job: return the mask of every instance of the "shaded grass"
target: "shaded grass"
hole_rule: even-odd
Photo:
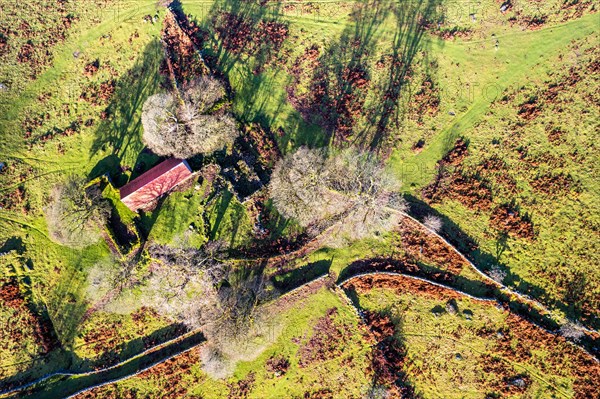
[[[189,245],[195,247],[199,247],[204,244],[207,240],[206,234],[204,230],[203,207],[202,189],[198,191],[191,191],[171,193],[159,209],[157,209],[158,215],[150,233],[149,239],[161,244],[170,244],[174,238],[181,235],[187,231],[186,235],[189,239]]]

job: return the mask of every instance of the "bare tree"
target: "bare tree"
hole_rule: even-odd
[[[404,211],[406,206],[398,190],[401,184],[370,154],[350,149],[335,153],[328,153],[323,150],[303,148],[283,158],[275,167],[270,186],[271,196],[278,211],[288,218],[294,218],[303,226],[326,224],[333,225],[338,229],[337,237],[345,237],[349,239],[358,239],[390,230],[397,223],[399,211]]]
[[[113,286],[120,286],[124,288],[114,300],[106,306],[105,310],[120,313],[133,311],[132,305],[150,307],[162,315],[184,324],[191,329],[201,328],[208,341],[209,348],[202,355],[204,369],[213,377],[222,378],[232,374],[236,363],[241,360],[251,360],[257,357],[276,336],[272,333],[279,330],[265,312],[261,311],[263,304],[276,297],[278,293],[264,277],[260,270],[231,265],[222,259],[225,255],[223,243],[210,242],[200,249],[192,248],[184,242],[178,242],[176,246],[152,244],[148,246],[149,264],[139,270],[145,270],[144,275],[132,274],[128,277],[112,265],[107,265],[102,262],[91,268],[88,277],[88,295],[92,298],[104,298]]]
[[[86,180],[75,176],[70,176],[65,183],[55,186],[51,194],[49,204],[45,209],[46,218],[51,238],[64,245],[76,248],[82,248],[97,242],[100,237],[100,231],[98,226],[104,224],[110,214],[110,206],[107,200],[103,198],[100,189],[96,186],[86,187]]]
[[[110,291],[116,287],[121,276],[119,264],[116,260],[111,257],[107,257],[94,264],[88,271],[87,282],[87,288],[86,293],[87,298],[93,302],[97,302],[106,296]]]
[[[424,225],[432,231],[436,233],[440,233],[443,223],[440,217],[433,215],[428,215],[424,217],[423,225]]]
[[[336,211],[331,204],[332,199],[327,189],[329,179],[325,151],[318,149],[310,149],[303,147],[296,152],[285,157],[277,163],[273,171],[270,186],[270,191],[274,204],[280,213],[289,218],[294,218],[303,226],[307,226],[319,220],[323,219],[329,214]]]
[[[495,281],[499,283],[503,282],[507,275],[506,271],[502,270],[499,266],[495,265],[488,271],[488,275]]]
[[[236,363],[241,360],[252,360],[262,352],[268,343],[265,337],[273,335],[268,333],[276,329],[270,327],[268,318],[260,311],[262,304],[274,298],[277,293],[260,272],[232,266],[218,259],[222,254],[222,246],[217,243],[211,244],[201,250],[189,248],[153,245],[149,249],[150,255],[159,262],[152,265],[150,276],[142,289],[142,303],[155,309],[160,313],[186,324],[190,328],[201,328],[209,343],[208,347],[203,353],[203,367],[207,373],[215,378],[222,378],[231,374]]]
[[[239,134],[235,120],[228,114],[221,114],[210,113],[212,107],[225,96],[225,89],[215,78],[203,77],[184,86],[181,93],[177,91],[170,93],[159,93],[148,98],[144,105],[142,112],[142,122],[144,129],[143,139],[150,149],[158,155],[173,156],[180,158],[187,158],[199,154],[208,154],[220,149],[232,143]]]
[[[580,324],[571,322],[567,322],[561,326],[559,331],[562,336],[566,338],[571,339],[575,342],[579,342],[585,335],[584,331]]]

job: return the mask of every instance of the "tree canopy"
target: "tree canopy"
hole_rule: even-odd
[[[212,108],[225,97],[225,89],[219,81],[210,77],[203,77],[189,83],[182,88],[181,92],[163,93],[156,94],[148,98],[143,107],[142,114],[142,122],[144,129],[143,139],[150,149],[158,155],[171,156],[186,159],[198,154],[208,154],[218,150],[232,143],[239,134],[236,123],[231,115],[221,112],[212,112]]]
[[[49,203],[45,210],[49,233],[52,239],[66,246],[77,248],[82,248],[97,242],[100,237],[100,230],[98,226],[105,224],[110,212],[110,206],[107,200],[102,197],[100,190],[97,186],[86,187],[85,179],[71,175],[65,183],[57,185],[52,191]]]
[[[275,167],[270,185],[270,193],[274,203],[279,212],[286,217],[295,219],[304,227],[326,224],[337,224],[343,226],[344,234],[352,239],[361,238],[371,234],[391,230],[400,211],[404,210],[405,204],[399,192],[400,184],[373,155],[352,149],[336,152],[301,147],[298,151],[283,158]]]

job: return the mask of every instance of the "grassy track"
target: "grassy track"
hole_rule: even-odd
[[[500,98],[505,90],[516,88],[532,79],[532,71],[541,65],[574,40],[600,34],[599,14],[591,14],[558,26],[546,27],[536,31],[515,32],[497,36],[500,43],[499,49],[495,51],[492,39],[476,42],[458,40],[454,42],[437,41],[433,43],[432,51],[436,53],[451,77],[460,76],[464,81],[458,85],[453,81],[442,82],[440,86],[459,87],[456,104],[446,105],[448,110],[467,102],[468,109],[461,113],[442,130],[423,151],[415,155],[406,150],[396,150],[392,155],[388,164],[404,182],[404,189],[410,192],[414,192],[433,180],[436,170],[436,164],[454,144],[456,138],[462,135],[467,137],[476,136],[477,132],[472,130],[488,110],[492,102]],[[474,95],[470,99],[468,84],[474,87]]]

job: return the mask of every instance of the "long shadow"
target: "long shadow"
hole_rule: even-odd
[[[82,272],[93,259],[86,259],[83,252],[71,254],[71,258],[67,265],[61,273],[61,277],[54,289],[48,302],[52,304],[51,315],[51,319],[59,339],[62,345],[67,348],[71,346],[76,335],[79,324],[82,319],[87,307],[86,302],[76,297],[82,292],[85,282]]]
[[[338,279],[338,284],[352,277],[363,273],[382,272],[395,272],[426,279],[446,286],[451,289],[457,289],[478,298],[485,299],[496,299],[502,306],[526,320],[550,331],[557,333],[560,326],[549,315],[540,313],[537,309],[533,308],[494,286],[486,284],[480,281],[468,279],[462,276],[457,276],[432,267],[424,267],[416,263],[408,263],[397,259],[383,258],[376,258],[357,261],[351,264],[343,270]],[[600,338],[585,334],[577,343],[596,356],[600,355]]]
[[[338,41],[329,45],[320,56],[310,84],[310,96],[306,99],[298,99],[297,107],[307,121],[320,125],[327,133],[327,143],[339,146],[354,144],[374,150],[382,143],[393,121],[397,122],[405,104],[399,104],[402,98],[409,98],[402,92],[408,84],[407,78],[417,51],[424,49],[425,21],[434,20],[439,0],[420,0],[411,2],[377,1],[357,2],[351,14],[351,24],[344,29]],[[387,45],[382,38],[383,27],[388,26],[393,18],[393,36],[387,69],[381,78],[372,68],[372,55],[377,52],[377,47]],[[358,124],[366,125],[359,132]],[[367,104],[367,96],[374,98]]]
[[[379,83],[378,90],[380,94],[374,97],[380,100],[375,102],[372,114],[376,116],[370,125],[375,131],[371,132],[367,128],[358,139],[364,145],[370,140],[368,145],[371,150],[376,150],[385,139],[391,127],[398,127],[409,106],[411,99],[411,91],[406,89],[408,84],[407,75],[411,70],[414,58],[418,51],[427,48],[424,39],[426,22],[436,19],[438,7],[440,0],[415,0],[404,2],[395,2],[393,9],[396,22],[390,64],[385,76]],[[399,103],[404,95],[404,103]],[[426,61],[424,67],[429,66]]]
[[[93,359],[81,358],[75,354],[74,350],[61,349],[38,358],[24,371],[0,381],[0,391],[13,389],[37,380],[42,376],[55,372],[60,372],[64,371],[78,373],[83,373],[102,368],[106,368],[128,359],[144,351],[168,341],[175,339],[186,332],[186,326],[176,323],[156,330],[147,335],[125,342]],[[186,345],[196,345],[204,340],[202,333],[198,333],[185,340],[180,344],[173,344],[169,347],[147,356],[146,360],[142,359],[134,361],[129,365],[121,366],[115,371],[102,372],[97,376],[84,377],[89,385],[120,375],[123,376],[134,372],[174,352],[174,348],[181,350],[186,349]],[[47,382],[28,391],[30,395],[48,390],[52,392],[67,391],[71,388],[67,378],[58,378]],[[102,343],[100,342],[92,342],[81,345],[86,346]],[[22,392],[12,397],[22,397],[26,394]],[[52,397],[50,396],[36,396],[40,397]]]
[[[93,170],[94,177],[106,173],[118,176],[120,171],[113,169],[118,158],[119,164],[132,165],[138,155],[145,146],[141,138],[141,109],[146,99],[158,90],[163,79],[159,73],[159,67],[163,57],[162,47],[157,39],[148,44],[132,68],[118,80],[116,90],[109,105],[103,113],[103,118],[95,134],[90,157],[92,157],[101,151],[110,151],[112,158],[110,156],[99,162]]]
[[[262,36],[259,30],[264,27],[266,23],[281,23],[280,16],[281,2],[268,4],[262,1],[254,0],[241,1],[237,0],[222,0],[214,2],[209,12],[204,28],[208,34],[205,50],[212,64],[223,74],[228,74],[243,59],[243,64],[253,67],[252,70],[257,74],[262,72],[262,68],[270,59],[279,48],[278,44],[270,41],[268,36]],[[249,56],[255,59],[250,63]]]
[[[352,22],[342,32],[338,41],[329,44],[318,59],[318,64],[311,79],[310,88],[311,95],[307,101],[301,103],[299,111],[307,121],[321,126],[327,135],[326,144],[342,144],[352,138],[352,129],[357,117],[363,110],[368,83],[371,78],[371,73],[369,65],[369,57],[374,51],[381,33],[379,29],[392,10],[393,1],[384,1],[370,0],[365,2],[357,2],[351,12]]]
[[[294,269],[288,272],[274,275],[271,278],[275,287],[283,292],[288,292],[321,276],[329,272],[332,263],[332,259],[326,259],[313,262],[299,268]]]
[[[223,194],[219,200],[219,203],[217,207],[217,215],[215,220],[211,228],[210,234],[209,236],[211,240],[214,240],[219,229],[220,225],[229,206],[234,195],[228,191],[224,191]]]
[[[402,398],[413,399],[422,398],[421,394],[415,393],[415,388],[410,380],[407,372],[403,370],[402,365],[407,355],[407,350],[405,344],[405,338],[403,334],[404,324],[402,319],[394,315],[389,306],[379,311],[371,311],[361,306],[359,295],[354,286],[343,289],[354,306],[360,313],[365,323],[371,330],[376,338],[376,345],[372,346],[371,367],[373,374],[371,385],[372,392],[377,392],[377,388],[392,383],[399,389]],[[391,331],[381,327],[387,325],[392,327]],[[367,397],[378,397],[379,395],[371,395]],[[379,320],[383,322],[373,323]]]
[[[507,245],[506,238],[501,235],[497,237],[496,248],[496,256],[481,249],[476,240],[463,231],[459,226],[446,216],[440,213],[421,200],[411,195],[405,196],[410,206],[410,213],[420,221],[427,215],[433,215],[443,219],[443,230],[439,233],[461,252],[483,272],[489,272],[495,265],[504,275],[503,284],[512,287],[521,293],[531,296],[550,307],[554,307],[562,311],[572,320],[581,320],[583,315],[582,310],[576,306],[567,304],[550,295],[544,288],[523,279],[511,271],[507,265],[499,260]],[[594,315],[584,322],[594,329],[600,328],[600,318]]]
[[[228,79],[235,79],[241,83],[235,85],[235,94],[230,86],[228,92],[235,96],[234,111],[241,122],[257,123],[267,130],[275,124],[285,127],[285,132],[276,140],[282,150],[290,145],[293,149],[301,145],[320,146],[328,144],[321,129],[317,124],[308,121],[296,112],[286,112],[287,98],[285,91],[281,90],[282,81],[278,78],[284,73],[282,68],[269,68],[268,73],[264,73],[265,69],[278,60],[279,52],[285,41],[286,34],[278,36],[272,32],[287,31],[288,25],[283,15],[281,2],[267,2],[255,0],[246,1],[236,0],[222,0],[214,3],[200,25],[196,20],[190,21],[181,8],[175,11],[179,21],[195,43],[197,48],[201,48],[203,57],[215,75]]]
[[[66,397],[72,395],[81,390],[100,384],[105,384],[136,373],[155,364],[159,363],[180,352],[194,347],[205,341],[203,334],[199,332],[188,337],[176,344],[169,345],[147,355],[141,357],[109,370],[103,371],[99,373],[85,376],[57,378],[45,384],[35,386],[24,392],[11,396],[13,398],[38,398],[57,399]]]

